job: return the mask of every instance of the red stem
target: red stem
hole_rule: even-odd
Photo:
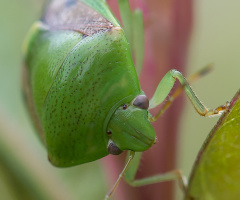
[[[145,28],[145,56],[144,67],[140,79],[142,89],[150,100],[160,80],[170,69],[174,68],[180,71],[184,71],[190,35],[192,27],[192,17],[193,5],[192,1],[186,0],[150,0],[144,1],[136,0],[131,2],[132,8],[139,7],[143,10],[144,14]],[[166,172],[176,168],[176,155],[178,136],[178,123],[182,109],[183,101],[180,97],[164,115],[153,124],[157,134],[158,142],[149,150],[143,153],[143,157],[141,161],[139,172],[137,174],[138,178]],[[155,184],[138,188],[133,188],[122,180],[114,195],[115,199],[122,200],[161,200],[171,200],[174,196],[172,182]],[[104,164],[109,180],[110,187],[114,183],[123,167],[125,160],[125,155],[120,156],[109,156],[103,159]],[[109,1],[109,4],[116,16],[119,16],[118,11],[117,1]],[[157,109],[152,112],[152,114],[156,113]]]

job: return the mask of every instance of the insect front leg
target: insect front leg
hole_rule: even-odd
[[[186,178],[182,175],[180,170],[175,170],[165,173],[161,174],[157,174],[152,176],[140,179],[135,180],[135,176],[137,172],[141,158],[142,153],[140,152],[129,151],[129,155],[126,163],[124,169],[123,169],[114,185],[105,197],[105,200],[109,200],[113,193],[117,187],[124,174],[124,177],[125,181],[130,185],[134,187],[138,187],[156,183],[174,180],[177,180],[180,187],[183,191],[185,193],[187,189],[187,182]]]
[[[187,181],[185,177],[181,174],[180,170],[174,170],[166,173],[160,174],[158,174],[144,178],[139,179],[135,179],[135,176],[137,172],[139,166],[142,153],[137,151],[133,160],[126,171],[124,177],[127,183],[132,186],[135,187],[143,186],[156,183],[174,180],[177,180],[181,189],[182,189],[185,194],[187,187]]]
[[[129,154],[128,159],[125,165],[123,170],[122,171],[119,175],[118,179],[117,180],[111,189],[105,197],[105,199],[103,200],[107,200],[111,198],[109,197],[111,197],[113,193],[116,189],[121,179],[125,173],[133,159],[135,155],[135,152],[133,151],[129,151]]]
[[[138,187],[148,185],[166,181],[177,180],[180,187],[183,191],[185,193],[187,189],[187,181],[185,177],[183,176],[182,175],[180,170],[175,170],[165,173],[161,174],[157,174],[152,176],[140,179],[135,179],[135,176],[137,172],[139,165],[142,153],[141,152],[137,152],[133,160],[131,160],[131,163],[127,162],[128,166],[126,169],[126,165],[124,169],[125,169],[124,180],[130,185],[134,187]],[[123,175],[123,171],[122,173],[119,175]]]
[[[195,109],[200,115],[205,116],[215,116],[221,114],[226,110],[227,110],[230,104],[227,101],[225,105],[222,105],[214,109],[209,110],[202,104],[193,91],[185,78],[179,71],[175,70],[170,70],[163,78],[159,84],[151,100],[150,99],[150,104],[149,109],[151,109],[161,104],[168,95],[172,88],[176,80],[177,79],[178,79],[182,86],[182,87],[193,105]],[[166,105],[155,117],[150,117],[150,121],[154,122],[163,112],[170,105]],[[178,96],[178,94],[173,94],[173,99],[169,99],[171,100],[166,104],[171,104],[171,103],[175,97],[176,96]]]

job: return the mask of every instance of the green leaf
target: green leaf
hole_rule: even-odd
[[[240,195],[240,98],[240,89],[232,100],[229,111],[224,113],[209,135],[202,147],[199,153],[194,166],[190,179],[188,190],[185,199],[190,200],[227,200],[234,200],[239,199]]]

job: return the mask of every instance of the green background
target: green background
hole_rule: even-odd
[[[240,87],[240,81],[239,77],[240,71],[240,25],[239,27],[240,16],[239,9],[240,5],[240,1],[233,0],[229,1],[223,1],[213,0],[209,1],[205,0],[195,1],[194,12],[194,27],[189,52],[187,74],[190,74],[205,65],[210,63],[214,63],[214,69],[210,74],[198,81],[192,84],[192,87],[202,102],[209,108],[214,108],[225,103],[226,101],[230,101]],[[182,114],[180,125],[180,154],[178,158],[179,167],[185,175],[189,176],[192,167],[198,152],[208,134],[217,121],[219,117],[207,118],[202,117],[196,114],[189,101],[186,101],[185,110]]]
[[[4,146],[9,141],[21,155],[21,148],[25,154],[29,156],[30,162],[41,163],[43,173],[47,171],[45,175],[46,180],[52,176],[56,176],[61,184],[75,197],[72,199],[94,199],[94,194],[99,198],[103,197],[107,189],[102,170],[99,162],[95,162],[67,169],[58,169],[53,167],[48,163],[45,150],[35,134],[21,99],[21,90],[20,79],[22,58],[21,51],[21,47],[25,36],[32,23],[40,16],[43,1],[31,0],[10,0],[6,1],[0,0],[0,120],[6,126],[11,127],[13,134],[8,136],[10,140],[4,141],[1,137],[5,135],[0,131],[0,157],[16,166],[18,162]],[[195,1],[194,12],[194,27],[189,53],[188,67],[185,76],[189,75],[209,63],[214,63],[215,67],[214,71],[197,82],[193,84],[193,88],[197,95],[208,107],[212,108],[225,103],[225,101],[230,100],[239,88],[240,60],[240,27],[239,23],[240,19],[239,9],[240,5],[240,1],[234,0],[230,1],[204,0],[199,1]],[[184,174],[189,175],[196,156],[204,140],[218,118],[214,118],[208,119],[198,116],[186,98],[186,102],[180,125],[181,136],[179,149],[180,153],[178,157],[179,168],[182,169]],[[9,168],[0,162],[0,177],[1,199],[11,198],[12,200],[17,193],[12,185],[11,177],[7,174]],[[30,146],[17,146],[31,140]],[[41,155],[36,158],[33,155]]]
[[[194,9],[195,15],[194,28],[189,51],[189,56],[187,74],[190,74],[194,72],[207,64],[212,63],[214,64],[214,70],[208,75],[196,82],[192,84],[192,87],[202,102],[209,108],[214,108],[225,103],[226,101],[230,101],[240,87],[240,81],[239,77],[240,71],[240,24],[239,26],[240,16],[239,9],[240,5],[240,1],[220,1],[214,0],[210,1],[204,0],[199,1],[195,1],[195,5]],[[199,151],[201,145],[212,128],[218,119],[218,117],[206,118],[199,116],[192,107],[189,101],[186,101],[184,113],[182,115],[180,126],[182,136],[181,141],[181,155],[179,158],[180,167],[183,169],[184,173],[188,175],[198,151]]]

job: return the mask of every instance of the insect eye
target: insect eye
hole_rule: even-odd
[[[127,105],[125,103],[122,107],[123,110],[126,110],[127,109]]]
[[[109,153],[110,154],[114,155],[118,155],[122,153],[122,149],[121,151],[112,140],[109,140],[108,146],[107,149]]]
[[[145,95],[141,95],[137,96],[133,103],[133,105],[139,108],[144,109],[148,109],[149,107],[149,101]]]

